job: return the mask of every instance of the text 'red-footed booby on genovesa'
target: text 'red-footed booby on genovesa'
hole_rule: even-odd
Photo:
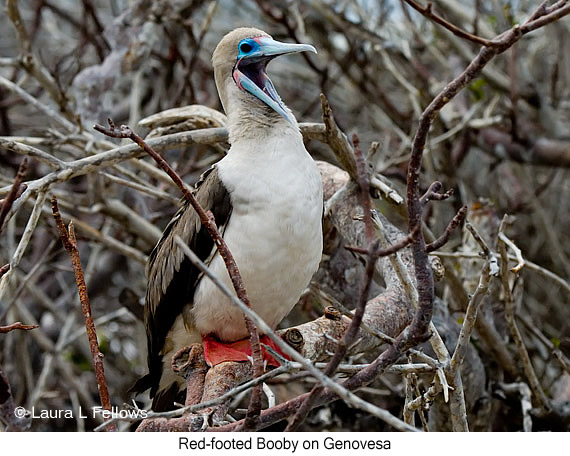
[[[240,270],[253,310],[273,328],[290,312],[318,268],[322,250],[322,221],[323,202],[321,178],[315,163],[305,149],[296,119],[280,98],[265,71],[268,62],[279,55],[316,50],[310,45],[277,42],[264,32],[253,28],[239,28],[229,33],[220,41],[212,56],[217,89],[228,120],[230,149],[227,155],[203,175],[194,193],[203,208],[213,212],[217,224]],[[149,258],[147,269],[148,282],[145,306],[145,319],[148,341],[149,374],[138,381],[133,390],[141,392],[150,387],[154,411],[172,409],[174,401],[183,402],[184,381],[171,370],[171,356],[182,347],[204,340],[206,358],[210,365],[226,360],[245,360],[247,355],[224,349],[224,345],[249,338],[242,313],[209,279],[204,278],[176,244],[175,236],[180,236],[189,246],[229,288],[233,289],[224,263],[192,207],[186,203],[171,220]]]

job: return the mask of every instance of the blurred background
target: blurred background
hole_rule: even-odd
[[[340,127],[348,134],[357,132],[365,151],[373,141],[380,144],[369,162],[403,195],[411,143],[420,113],[447,83],[462,72],[478,51],[478,46],[451,34],[398,0],[197,1],[187,0],[0,0],[0,199],[5,197],[26,151],[10,146],[12,140],[38,149],[62,161],[72,161],[109,148],[91,126],[110,117],[145,134],[152,122],[137,126],[140,120],[164,110],[197,104],[221,111],[213,79],[211,54],[224,33],[247,24],[264,30],[278,40],[314,44],[319,55],[305,53],[272,61],[268,71],[279,93],[301,122],[321,122],[320,93],[326,93]],[[424,158],[422,187],[437,179],[456,192],[449,201],[431,205],[425,220],[434,233],[441,233],[457,209],[466,204],[484,219],[490,243],[504,213],[515,216],[508,233],[527,259],[558,276],[558,281],[526,268],[518,280],[517,314],[526,345],[545,393],[560,408],[569,406],[570,380],[565,355],[570,352],[569,261],[570,187],[570,21],[566,18],[528,35],[494,61],[440,113],[433,125]],[[178,190],[144,166],[127,162],[51,185],[28,244],[0,290],[0,326],[17,321],[40,324],[39,329],[0,334],[0,362],[10,382],[16,404],[35,409],[89,409],[99,402],[71,265],[59,241],[49,205],[51,192],[57,195],[65,220],[74,220],[113,405],[131,402],[127,389],[146,371],[146,339],[140,318],[145,290],[144,261],[177,206]],[[525,20],[537,2],[522,0],[437,0],[433,10],[462,29],[489,39]],[[520,402],[496,388],[506,378],[486,347],[473,340],[486,371],[486,400],[495,404],[486,424],[489,430],[519,430]],[[305,425],[306,430],[387,430],[386,424],[337,403],[315,410]],[[183,146],[166,154],[167,159],[191,185],[205,168],[222,157],[227,144]],[[0,235],[0,265],[12,261],[35,205],[32,197],[9,219]],[[364,394],[398,416],[404,393],[403,378],[384,376]],[[32,430],[89,430],[97,424],[94,420],[33,419]],[[486,309],[505,345],[514,353],[504,326],[500,291],[496,291]],[[453,270],[471,294],[480,270],[460,259],[449,258]],[[166,126],[162,133],[223,125],[209,114]],[[436,292],[459,323],[464,309],[443,280]],[[306,299],[285,323],[305,321],[321,314],[320,306]],[[25,181],[36,180],[54,171],[48,160],[30,159]],[[276,389],[281,400],[304,392],[313,384],[302,378]],[[315,158],[336,163],[327,146],[312,141],[306,145]],[[542,429],[568,430],[568,419],[537,421]],[[463,243],[457,234],[444,249],[452,253]]]

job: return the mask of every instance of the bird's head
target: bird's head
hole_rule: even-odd
[[[296,44],[279,42],[272,39],[266,32],[253,28],[238,28],[224,36],[216,48],[212,59],[217,89],[226,113],[231,116],[234,100],[248,104],[252,107],[261,102],[290,122],[296,124],[295,120],[289,109],[284,105],[267,74],[266,69],[268,63],[277,56],[306,51],[317,52],[313,46],[306,44]]]

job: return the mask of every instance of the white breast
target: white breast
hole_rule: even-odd
[[[218,163],[220,178],[230,193],[233,208],[230,220],[225,230],[224,237],[238,265],[253,309],[273,328],[286,316],[297,301],[318,267],[322,250],[322,189],[320,175],[314,162],[304,147],[300,133],[291,127],[277,136],[268,136],[262,141],[241,141],[234,144],[225,158]],[[210,280],[203,278],[196,291],[192,310],[193,324],[201,334],[214,333],[223,341],[237,340],[248,336],[241,311],[228,300]],[[216,254],[210,266],[212,271],[233,289],[222,259]]]

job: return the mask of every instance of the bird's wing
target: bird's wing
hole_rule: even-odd
[[[174,237],[180,236],[202,261],[206,261],[214,248],[214,243],[201,223],[198,214],[186,201],[172,219],[164,231],[161,239],[151,253],[147,265],[147,289],[145,305],[145,324],[147,332],[149,373],[147,377],[143,377],[133,388],[134,391],[142,391],[151,387],[151,398],[156,393],[162,372],[162,351],[166,337],[172,326],[187,304],[191,305],[199,276],[199,272],[178,246]],[[215,165],[204,173],[196,185],[195,194],[197,200],[206,211],[211,210],[220,229],[227,224],[231,211],[230,195],[220,180],[218,173],[218,169]]]

